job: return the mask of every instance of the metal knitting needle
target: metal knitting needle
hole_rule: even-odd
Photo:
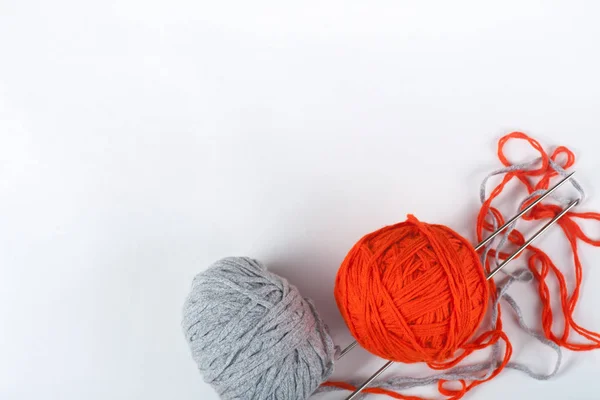
[[[578,204],[581,200],[577,199],[572,202],[562,211],[546,224],[528,240],[514,253],[503,262],[490,272],[486,279],[490,279],[505,266],[520,254],[534,241],[546,231],[570,210]],[[364,389],[394,363],[394,361],[389,361],[351,394],[346,400],[353,400]]]
[[[509,220],[475,247],[476,251],[482,248],[492,240],[512,223],[525,214],[572,178],[575,173],[575,171],[568,175],[551,188],[549,189],[541,196],[521,211]],[[356,347],[357,343],[355,340],[341,352],[338,359],[340,359]],[[492,272],[490,276],[491,278],[500,269],[505,265],[503,264]],[[514,254],[512,258],[511,258],[503,263],[506,263],[516,257],[520,252]],[[526,246],[530,243],[529,241]]]
[[[340,354],[338,358],[338,360],[345,356],[345,355],[356,347],[358,343],[357,341],[354,341],[343,350]]]
[[[520,254],[534,241],[540,236],[544,233],[556,222],[580,202],[580,199],[577,199],[572,202],[563,210],[547,223],[537,232],[528,240],[516,251],[499,265],[490,272],[486,279],[489,280],[496,274],[506,265],[510,262]]]
[[[564,184],[571,179],[571,178],[575,173],[575,171],[568,175],[559,182],[554,186],[546,191],[545,193],[532,203],[509,220],[493,233],[477,245],[475,248],[476,251],[483,247],[487,244],[492,240],[506,228],[516,220],[525,214],[555,191]]]

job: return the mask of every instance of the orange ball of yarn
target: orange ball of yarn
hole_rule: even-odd
[[[335,287],[335,295],[338,306],[354,338],[368,351],[385,359],[406,363],[423,362],[442,362],[452,358],[476,331],[486,313],[488,297],[488,284],[477,253],[469,242],[448,227],[422,223],[410,214],[407,221],[383,228],[365,236],[351,249],[338,271]]]

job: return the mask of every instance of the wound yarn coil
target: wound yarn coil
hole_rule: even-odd
[[[334,294],[339,308],[352,334],[363,348],[385,359],[406,363],[424,362],[437,363],[446,361],[453,356],[477,330],[487,310],[488,298],[488,285],[478,255],[467,240],[446,226],[425,224],[409,214],[407,221],[386,227],[366,235],[355,244],[342,263],[337,275]]]
[[[336,348],[326,326],[319,316],[312,302],[302,297],[297,288],[278,275],[270,272],[258,261],[243,257],[229,257],[216,262],[211,267],[194,278],[191,291],[184,305],[183,330],[194,359],[205,381],[213,386],[223,400],[243,399],[254,400],[306,399],[331,375]]]

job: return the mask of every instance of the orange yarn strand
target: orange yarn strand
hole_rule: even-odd
[[[454,367],[475,351],[503,342],[504,354],[500,364],[486,379],[471,381],[459,380],[460,389],[448,389],[445,380],[438,381],[438,392],[450,400],[460,399],[471,389],[497,376],[507,365],[512,355],[512,345],[502,327],[502,310],[498,301],[495,328],[475,335],[488,309],[498,296],[495,283],[485,280],[497,253],[491,249],[482,267],[477,253],[468,241],[446,226],[425,224],[409,214],[407,221],[386,227],[366,235],[355,244],[342,263],[335,282],[335,298],[341,313],[352,334],[362,347],[384,359],[407,363],[423,362],[436,371]],[[572,248],[575,285],[570,294],[564,275],[541,249],[529,245],[527,265],[535,277],[542,306],[541,324],[546,337],[560,346],[577,351],[592,350],[600,347],[600,334],[583,328],[574,321],[573,314],[579,297],[583,271],[577,248],[578,240],[600,248],[600,239],[592,239],[584,233],[577,223],[576,219],[600,220],[600,212],[569,212],[557,222]],[[575,155],[562,145],[548,155],[537,141],[520,132],[512,132],[498,141],[498,157],[505,167],[513,166],[504,153],[505,144],[514,139],[526,141],[541,156],[538,169],[508,171],[484,201],[477,218],[476,230],[478,241],[505,222],[502,213],[491,205],[514,178],[523,184],[528,194],[548,189],[551,179],[558,175],[552,163],[566,170],[575,163]],[[550,292],[546,280],[552,274],[559,284],[560,307],[565,321],[561,333],[554,333],[552,299],[556,294]],[[551,219],[563,209],[553,204],[540,203],[522,218],[529,220]],[[418,396],[404,395],[384,388],[368,387],[364,393],[384,394],[396,399],[421,400]],[[522,233],[515,229],[507,236],[510,242],[519,247],[526,241]],[[351,391],[356,389],[352,384],[330,381],[323,384]],[[586,342],[572,340],[573,332],[579,334]],[[498,258],[505,259],[510,255],[500,251]],[[495,225],[485,218],[495,219]]]
[[[542,250],[534,246],[529,246],[528,266],[538,283],[538,289],[542,305],[542,326],[546,337],[561,346],[576,351],[590,350],[600,348],[600,334],[581,327],[572,318],[579,296],[583,273],[577,246],[577,239],[596,247],[600,247],[600,240],[595,240],[587,236],[576,223],[576,218],[600,221],[600,213],[592,212],[569,212],[557,222],[568,240],[572,251],[575,276],[575,287],[569,296],[565,276]],[[574,154],[566,147],[560,146],[549,156],[537,141],[520,132],[514,132],[505,136],[499,141],[498,154],[500,161],[506,166],[512,165],[504,154],[504,145],[512,139],[526,140],[539,153],[541,161],[539,168],[529,171],[516,171],[507,173],[502,181],[491,193],[479,212],[477,223],[478,240],[483,238],[483,230],[492,231],[493,227],[484,220],[490,210],[498,224],[504,224],[503,218],[499,211],[491,207],[491,203],[502,191],[508,182],[516,178],[523,184],[529,195],[535,191],[548,189],[551,178],[558,174],[550,164],[550,160],[558,164],[565,170],[573,166],[575,159]],[[551,294],[545,282],[551,272],[558,281],[561,307],[565,322],[562,333],[557,336],[553,331],[553,312],[551,304]],[[523,217],[527,220],[538,220],[552,218],[562,210],[558,205],[540,203]],[[526,241],[520,231],[514,230],[508,238],[512,243],[519,246]],[[573,330],[592,343],[579,343],[569,340],[569,336]],[[530,182],[531,177],[541,177],[535,185]],[[566,161],[561,165],[558,158],[566,155]],[[500,258],[507,257],[501,253]]]

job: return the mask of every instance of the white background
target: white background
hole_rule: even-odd
[[[578,176],[591,197],[579,209],[600,210],[600,72],[598,6],[594,1],[410,2],[213,2],[193,0],[52,1],[0,0],[0,399],[218,399],[210,387],[201,381],[180,330],[181,308],[193,276],[221,256],[246,255],[258,258],[314,299],[340,346],[351,340],[336,309],[332,292],[336,270],[345,253],[361,235],[413,213],[425,221],[447,224],[473,241],[479,181],[498,166],[494,148],[500,135],[519,128],[538,138],[548,149],[564,143],[578,154]],[[475,399],[598,399],[600,352],[567,353],[559,376],[549,382],[537,382],[511,370],[466,395]],[[600,331],[598,249],[584,247],[585,281],[576,320],[586,327]],[[516,359],[548,373],[555,356],[511,327],[512,316],[506,314]],[[383,362],[358,349],[338,364],[336,379],[364,378]],[[551,248],[572,283],[572,271],[564,238],[555,230],[540,242],[545,249]],[[539,306],[532,286],[513,290],[523,303],[529,322],[539,327]],[[398,365],[389,374],[426,374],[425,369]],[[534,156],[517,145],[507,148],[516,160]],[[591,224],[586,229],[599,238],[600,228]],[[323,398],[344,399],[340,392]],[[505,198],[506,211],[515,206]]]

